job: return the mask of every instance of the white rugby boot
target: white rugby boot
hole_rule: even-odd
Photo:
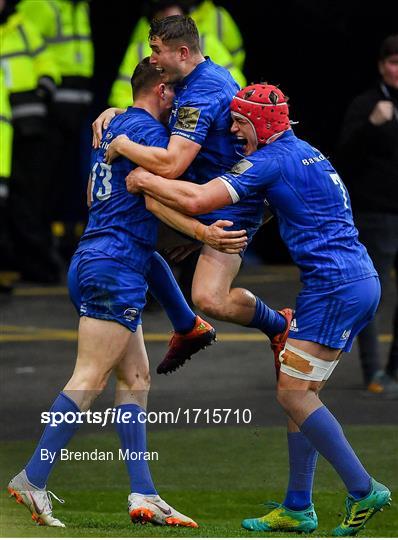
[[[57,519],[52,514],[52,503],[51,496],[63,505],[63,500],[58,498],[53,492],[43,489],[39,489],[28,482],[25,470],[23,470],[11,480],[7,488],[10,496],[15,498],[17,503],[22,504],[27,507],[34,521],[39,525],[57,527],[65,527],[64,523]]]
[[[131,493],[128,498],[128,509],[130,517],[133,523],[145,523],[150,522],[156,525],[176,526],[197,528],[198,524],[190,518],[182,514],[173,508],[158,495],[146,495],[135,493]]]

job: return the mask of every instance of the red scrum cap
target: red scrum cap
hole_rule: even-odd
[[[257,137],[258,144],[267,144],[272,136],[281,133],[290,128],[289,115],[289,111],[287,103],[287,98],[280,89],[275,86],[264,83],[260,83],[247,86],[238,92],[231,101],[231,111],[246,118],[250,122]]]

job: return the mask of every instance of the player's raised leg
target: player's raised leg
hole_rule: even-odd
[[[158,525],[197,527],[196,523],[190,518],[180,513],[165,502],[158,494],[153,482],[150,471],[149,464],[146,437],[146,414],[147,398],[150,386],[150,380],[149,365],[143,339],[141,326],[138,326],[136,333],[131,334],[126,354],[115,371],[117,379],[115,398],[115,405],[121,412],[119,418],[128,420],[118,422],[116,426],[121,442],[121,448],[130,480],[130,494],[128,498],[128,509],[131,520],[135,523],[142,523],[151,522]]]
[[[53,517],[51,499],[54,494],[46,489],[47,481],[60,453],[61,449],[66,447],[78,428],[79,423],[62,420],[67,413],[73,413],[78,421],[77,413],[87,410],[106,385],[109,375],[114,367],[126,353],[131,332],[125,327],[113,322],[85,317],[81,317],[79,324],[78,339],[78,353],[75,368],[72,376],[63,390],[57,397],[50,410],[53,418],[58,418],[57,423],[52,422],[47,425],[35,450],[24,470],[14,477],[9,484],[8,491],[20,503],[24,504],[31,513],[33,519],[41,525],[45,525],[63,527],[63,523]]]
[[[286,319],[284,315],[277,311],[270,308],[248,290],[241,288],[232,288],[232,283],[239,271],[242,260],[240,255],[226,254],[216,251],[208,246],[204,246],[199,257],[193,281],[192,296],[195,304],[208,315],[217,319],[255,328],[261,330],[271,339],[276,335],[284,331],[286,327]]]
[[[148,277],[148,283],[150,291],[164,309],[173,325],[174,331],[169,343],[169,347],[165,357],[158,367],[156,372],[166,374],[173,371],[184,364],[194,354],[212,344],[216,337],[216,331],[211,325],[193,312],[187,303],[180,289],[168,264],[156,251],[151,258],[151,268]]]

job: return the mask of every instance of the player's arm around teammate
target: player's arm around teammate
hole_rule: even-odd
[[[145,195],[146,208],[167,225],[172,228],[190,237],[194,240],[207,245],[218,251],[231,254],[239,254],[247,247],[247,240],[246,231],[242,229],[238,231],[225,230],[225,227],[231,227],[233,222],[226,220],[219,220],[208,226],[201,223],[199,221],[160,203],[148,195]],[[92,179],[90,175],[88,182],[87,189],[87,206],[91,208]],[[195,249],[199,249],[202,244],[197,244]]]
[[[371,478],[347,440],[339,423],[319,398],[319,392],[337,365],[342,351],[349,351],[354,338],[374,315],[380,298],[380,287],[376,271],[364,247],[359,243],[345,186],[332,166],[320,152],[294,136],[290,129],[286,99],[278,88],[263,84],[250,86],[239,92],[231,105],[234,123],[232,129],[241,140],[246,158],[229,172],[203,186],[194,186],[184,182],[157,179],[144,171],[139,171],[127,180],[129,190],[136,191],[142,190],[181,211],[202,211],[203,205],[209,211],[210,191],[215,204],[232,203],[254,191],[268,200],[277,214],[281,233],[302,274],[303,289],[297,299],[294,323],[274,342],[274,352],[281,365],[277,391],[278,401],[289,416],[288,431],[290,470],[289,488],[284,503],[262,518],[244,520],[243,527],[256,531],[293,530],[311,532],[318,526],[312,499],[312,485],[318,451],[326,458],[340,476],[348,491],[345,520],[332,532],[336,536],[349,536],[358,532],[375,513],[389,503],[390,489]],[[315,244],[321,256],[308,267],[308,258]],[[306,206],[306,213],[296,211],[299,201]],[[316,188],[317,198],[310,196]]]
[[[203,243],[218,251],[229,254],[239,254],[247,245],[247,238],[245,230],[233,231],[227,231],[223,229],[226,227],[231,227],[234,222],[226,220],[219,220],[208,226],[203,224],[199,221],[170,208],[149,196],[145,194],[146,208],[154,214],[167,225],[198,241]]]
[[[204,58],[200,50],[198,33],[193,21],[186,17],[167,17],[161,21],[152,21],[150,35],[150,44],[152,49],[151,62],[159,71],[164,81],[175,83],[176,96],[169,120],[171,135],[167,150],[134,144],[122,137],[115,138],[107,150],[106,158],[109,164],[120,154],[126,156],[155,173],[172,178],[181,175],[189,165],[192,176],[202,182],[207,182],[233,165],[239,158],[235,137],[229,133],[230,124],[229,103],[239,86],[225,69]],[[208,315],[218,319],[259,329],[271,339],[287,327],[286,317],[274,310],[269,310],[260,299],[247,290],[232,287],[232,283],[239,271],[242,261],[242,255],[217,252],[208,246],[203,247],[196,267],[192,289],[192,298],[196,306]],[[236,229],[246,229],[248,238],[252,237],[260,225],[264,207],[263,200],[256,199],[247,204],[221,210],[217,212],[215,219],[232,220]],[[207,225],[213,216],[205,215],[199,219]],[[95,131],[101,129],[101,122],[95,122]]]

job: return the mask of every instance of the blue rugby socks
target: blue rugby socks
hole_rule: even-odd
[[[289,483],[285,499],[283,505],[292,510],[298,511],[306,509],[312,502],[312,494],[313,480],[317,463],[318,453],[311,443],[302,432],[288,432],[287,436],[288,440],[289,460],[290,469],[289,474]]]
[[[341,425],[324,405],[310,414],[302,424],[300,429],[313,445],[329,462],[335,469],[342,479],[347,488],[348,492],[355,498],[361,498],[366,496],[370,491],[371,478],[352,449],[343,432]]]
[[[195,324],[196,316],[189,306],[184,297],[168,264],[159,253],[155,252],[151,259],[151,268],[148,274],[147,279],[150,292],[161,305],[166,312],[172,324],[175,331],[182,334],[190,332],[193,328]]]
[[[51,422],[48,423],[36,448],[30,460],[25,468],[26,474],[29,482],[38,488],[43,489],[46,485],[48,478],[61,450],[66,447],[79,426],[76,422],[68,423],[65,420],[55,426],[51,426]],[[56,413],[61,413],[64,415],[69,412],[75,413],[80,412],[79,408],[71,398],[62,392],[61,392],[56,399],[49,412]]]
[[[149,468],[148,461],[142,458],[143,453],[147,451],[146,436],[146,422],[143,423],[146,414],[144,409],[135,404],[124,404],[116,407],[122,411],[122,414],[127,412],[132,413],[128,423],[116,422],[116,428],[121,441],[121,445],[123,454],[128,456],[125,462],[130,480],[130,489],[132,493],[138,493],[146,495],[157,494],[151,476]]]
[[[271,339],[276,335],[284,331],[286,326],[286,319],[277,311],[270,308],[257,297],[256,298],[256,303],[255,314],[250,324],[246,326],[259,329]]]

